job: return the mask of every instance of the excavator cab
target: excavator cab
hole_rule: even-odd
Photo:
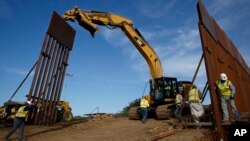
[[[149,98],[150,108],[148,109],[149,115],[150,116],[155,117],[159,119],[167,119],[173,116],[174,110],[176,106],[175,105],[175,93],[180,93],[185,98],[187,94],[190,89],[191,83],[190,81],[177,81],[177,78],[173,77],[163,77],[155,79],[152,82],[152,78],[149,82],[150,84],[150,92],[148,96]],[[131,119],[139,119],[140,112],[139,111],[139,107],[131,107],[128,114],[130,118]]]
[[[179,92],[177,79],[172,77],[162,77],[154,80],[154,84],[152,80],[150,80],[150,96],[151,102],[150,100],[151,105],[155,105],[153,104],[159,105],[173,102],[175,99],[174,93]]]

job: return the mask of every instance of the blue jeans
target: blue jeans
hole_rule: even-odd
[[[234,100],[235,99],[231,99],[230,96],[221,96],[221,106],[223,113],[223,120],[229,120],[229,116],[228,113],[227,104],[230,104],[232,111],[233,115],[233,119],[237,121],[239,117],[238,114],[238,112],[235,105]]]
[[[142,108],[141,106],[140,110],[141,108],[142,120],[144,122],[145,122],[147,118],[148,113],[147,108]]]
[[[17,118],[15,118],[14,121],[14,125],[8,132],[5,137],[7,140],[19,127],[19,136],[20,140],[24,140],[24,127],[25,121],[21,119]]]

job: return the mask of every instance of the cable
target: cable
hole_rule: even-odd
[[[38,61],[36,61],[36,62],[33,66],[31,70],[29,72],[21,83],[16,90],[12,95],[10,99],[9,98],[9,102],[15,95],[20,88],[26,80],[35,67],[37,65]]]

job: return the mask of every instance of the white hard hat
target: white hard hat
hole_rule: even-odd
[[[31,105],[31,101],[26,101],[27,104]]]
[[[225,81],[226,80],[228,79],[226,74],[225,73],[221,73],[220,75],[220,79]]]

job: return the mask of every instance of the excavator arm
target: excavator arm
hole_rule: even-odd
[[[163,77],[163,72],[160,60],[159,58],[153,49],[147,42],[140,33],[133,25],[133,23],[131,20],[121,16],[111,13],[104,12],[92,11],[81,10],[76,7],[71,10],[66,11],[62,17],[66,20],[74,21],[78,21],[79,25],[89,31],[93,38],[96,31],[97,33],[98,29],[98,25],[106,26],[109,28],[120,28],[123,32],[130,40],[145,59],[149,67],[152,79],[154,81],[155,79]]]

